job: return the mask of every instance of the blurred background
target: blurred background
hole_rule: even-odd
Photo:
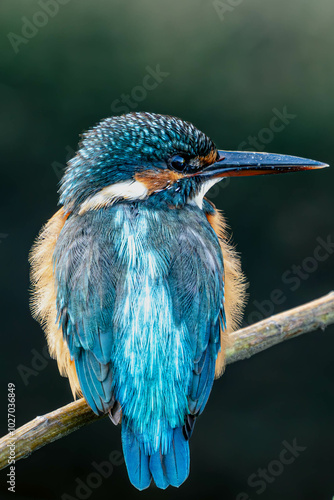
[[[46,358],[43,332],[30,315],[28,252],[40,228],[57,210],[57,189],[66,161],[74,154],[80,133],[104,117],[138,109],[174,115],[190,121],[210,136],[220,148],[278,152],[307,157],[334,164],[333,140],[334,90],[334,4],[332,0],[168,0],[109,0],[1,0],[0,13],[1,36],[0,131],[2,206],[0,213],[1,297],[1,434],[7,433],[7,383],[15,382],[17,426],[73,400],[67,380],[59,376],[55,361]],[[163,491],[152,488],[141,494],[141,498],[205,498],[282,500],[330,500],[334,494],[333,475],[333,425],[334,409],[333,326],[277,346],[248,360],[228,366],[225,375],[215,383],[207,408],[197,423],[191,442],[191,475],[182,488]],[[213,188],[209,197],[227,216],[250,285],[245,325],[324,295],[332,289],[334,256],[333,197],[334,168],[325,170],[273,177],[237,178]],[[33,499],[113,498],[116,494],[136,499],[140,494],[128,482],[125,465],[117,462],[109,478],[98,476],[93,464],[109,460],[110,452],[122,450],[119,431],[106,418],[42,449],[16,464],[16,500]],[[291,464],[280,465],[279,457],[286,445],[299,447]],[[13,498],[6,485],[6,470],[1,472],[0,498]]]

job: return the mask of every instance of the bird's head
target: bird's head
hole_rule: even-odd
[[[83,213],[88,210],[102,208],[118,201],[153,200],[176,207],[189,203],[196,204],[201,207],[204,194],[224,177],[235,176],[271,174],[321,168],[328,165],[311,160],[290,156],[266,153],[236,152],[218,150],[213,142],[205,134],[189,123],[174,117],[150,113],[131,113],[104,120],[84,134],[77,155],[69,162],[61,183],[60,194],[60,202],[67,212],[76,211]]]

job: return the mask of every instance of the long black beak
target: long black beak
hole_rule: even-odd
[[[316,169],[328,167],[327,164],[320,162],[303,158],[285,155],[267,153],[230,151],[219,150],[219,159],[216,162],[202,170],[199,175],[210,178],[220,177],[245,176],[257,175],[274,174]]]

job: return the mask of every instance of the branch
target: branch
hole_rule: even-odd
[[[281,342],[318,329],[324,330],[329,325],[334,323],[334,291],[325,296],[301,306],[276,315],[248,327],[239,330],[231,334],[232,342],[226,353],[226,364],[249,358],[255,354]],[[18,429],[11,435],[7,435],[0,439],[0,469],[7,467],[10,447],[15,441],[15,461],[25,458],[38,449],[56,440],[61,438],[85,425],[97,421],[106,415],[96,416],[88,406],[84,399],[80,399],[43,416],[39,416]]]
[[[230,364],[234,362],[249,358],[255,354],[286,340],[294,338],[302,334],[321,329],[323,332],[327,326],[334,323],[334,291],[318,299],[276,315],[272,316],[257,323],[230,334],[232,347],[227,350],[226,357],[226,364]]]

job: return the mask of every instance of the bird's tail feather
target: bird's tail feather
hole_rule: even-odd
[[[147,488],[151,482],[151,473],[149,469],[149,457],[144,452],[144,448],[143,444],[139,442],[127,423],[125,419],[122,420],[122,441],[124,457],[127,468],[130,481],[137,489],[142,490]]]
[[[160,450],[150,456],[145,453],[143,444],[141,444],[126,422],[123,419],[122,426],[122,437],[123,451],[130,481],[137,489],[141,490],[145,489],[150,485],[152,477],[158,488],[165,489],[170,485],[175,487],[179,487],[189,475],[190,460],[189,451],[189,444],[183,434],[181,427],[173,429],[173,437],[168,451],[163,455]]]
[[[156,485],[160,488],[163,489],[170,485],[176,487],[178,487],[185,481],[189,474],[190,459],[189,452],[189,443],[184,437],[181,426],[178,428],[173,429],[173,437],[170,448],[167,453],[163,455],[158,451],[150,457],[149,467]]]

